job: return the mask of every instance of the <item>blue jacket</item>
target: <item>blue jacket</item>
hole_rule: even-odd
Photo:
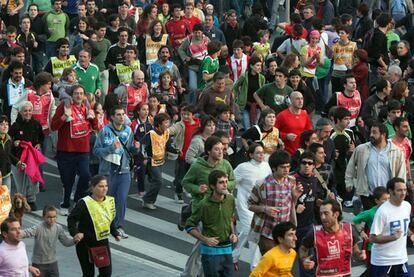
[[[136,150],[133,143],[134,137],[130,127],[125,125],[121,131],[116,131],[111,122],[103,128],[99,133],[96,140],[93,150],[93,154],[99,158],[99,174],[107,176],[110,175],[110,170],[116,171],[120,174],[130,173],[131,169],[129,165],[129,159],[132,159],[127,151],[126,152],[123,146],[117,149],[112,148],[112,144],[118,139],[126,146],[131,154],[135,154]],[[112,132],[110,128],[116,132],[117,136]],[[121,162],[117,164],[116,160]]]

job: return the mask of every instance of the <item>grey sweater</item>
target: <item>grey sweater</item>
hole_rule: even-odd
[[[23,231],[23,238],[30,238],[34,237],[35,240],[32,259],[32,263],[39,264],[49,264],[53,263],[57,261],[56,256],[56,248],[57,240],[59,240],[63,245],[67,247],[71,246],[75,244],[72,238],[66,235],[63,229],[59,224],[55,224],[48,228],[47,223],[43,222],[38,225],[24,230]]]

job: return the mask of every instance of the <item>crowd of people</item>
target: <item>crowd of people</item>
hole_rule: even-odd
[[[13,276],[59,276],[56,255],[57,239],[65,246],[75,245],[83,276],[93,276],[97,266],[100,276],[111,276],[112,266],[108,239],[111,234],[117,241],[129,238],[124,230],[127,199],[131,189],[136,190],[143,209],[157,210],[157,197],[163,187],[174,190],[174,202],[184,207],[177,226],[197,239],[181,276],[233,276],[238,269],[241,250],[248,247],[251,276],[290,276],[294,261],[298,260],[300,276],[350,276],[352,254],[368,265],[363,276],[411,276],[407,255],[407,238],[414,240],[411,220],[414,200],[411,168],[414,95],[414,8],[412,0],[369,1],[349,0],[290,1],[290,6],[283,0],[192,0],[118,1],[2,0],[0,35],[1,106],[0,125],[0,171],[3,177],[0,192],[0,215],[2,242],[0,246],[0,276]],[[22,230],[22,222],[10,211],[14,193],[24,196],[32,212],[39,209],[35,195],[49,189],[43,178],[43,167],[46,157],[56,159],[63,190],[61,203],[56,207],[51,203],[43,208],[43,223]],[[28,262],[22,237],[35,237],[32,264]],[[162,174],[170,164],[174,164],[174,182],[164,185]],[[55,221],[58,215],[67,217],[69,237]],[[355,214],[352,224],[341,222],[344,209]],[[279,19],[282,13],[290,14],[286,23]]]

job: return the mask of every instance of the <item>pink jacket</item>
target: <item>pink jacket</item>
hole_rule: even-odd
[[[46,159],[46,158],[39,150],[34,147],[33,146],[31,142],[21,140],[20,145],[19,145],[23,150],[22,154],[21,155],[20,161],[26,164],[25,174],[29,176],[31,179],[32,183],[34,183],[39,182],[43,184],[45,183],[43,178],[39,169],[39,165],[44,163]]]

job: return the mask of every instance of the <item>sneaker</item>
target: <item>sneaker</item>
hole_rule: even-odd
[[[174,195],[175,202],[178,204],[183,204],[184,202],[182,194],[180,193],[177,194],[176,192]]]
[[[344,204],[344,207],[348,208],[352,208],[353,206],[353,202],[348,200],[349,201],[344,201],[343,206]]]
[[[152,203],[144,203],[143,206],[143,208],[152,210],[156,210],[157,209],[155,205]]]
[[[122,239],[127,239],[129,237],[127,233],[126,235],[126,233],[120,226],[117,230],[120,235]]]
[[[141,198],[145,195],[145,192],[138,192],[137,195],[140,199]]]
[[[68,208],[62,208],[62,206],[59,210],[59,214],[62,216],[68,216],[69,213]]]
[[[165,187],[168,189],[171,189],[172,187],[172,185],[171,184],[167,184]]]
[[[73,191],[72,191],[70,196],[70,200],[74,201],[75,192]]]
[[[28,202],[29,207],[30,205],[31,211],[35,212],[33,211],[37,211],[37,207],[35,202]]]

